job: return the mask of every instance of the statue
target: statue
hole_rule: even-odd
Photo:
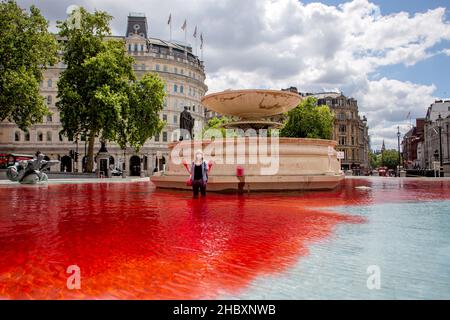
[[[184,140],[185,130],[189,133],[189,137],[191,140],[193,136],[192,132],[192,128],[193,130],[195,120],[191,115],[189,111],[187,106],[185,106],[183,111],[180,116],[180,128],[182,132],[180,136],[180,141]]]
[[[48,181],[48,177],[44,171],[48,169],[52,166],[60,162],[57,160],[50,160],[48,161],[44,160],[45,155],[39,151],[37,151],[35,157],[31,160],[24,160],[17,162],[12,166],[8,167],[7,172],[7,176],[9,180],[13,181],[17,181],[22,184],[35,184],[39,182],[43,182]]]

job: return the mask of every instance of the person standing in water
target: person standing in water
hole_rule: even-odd
[[[190,171],[185,162],[186,168],[190,174],[190,181],[192,185],[193,193],[193,197],[198,197],[199,190],[202,196],[206,196],[206,188],[208,180],[208,172],[210,171],[212,164],[205,161],[203,157],[203,154],[201,150],[197,150],[195,154],[195,158],[191,165]]]

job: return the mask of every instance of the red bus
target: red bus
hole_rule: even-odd
[[[0,153],[0,169],[6,169],[6,168],[15,164],[15,162],[22,160],[29,160],[33,159],[33,155],[22,154],[8,153]]]

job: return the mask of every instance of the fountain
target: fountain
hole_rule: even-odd
[[[221,114],[233,117],[232,121],[223,126],[227,129],[239,129],[243,135],[214,136],[201,140],[186,140],[169,144],[170,157],[165,171],[152,176],[151,180],[158,188],[191,189],[186,183],[188,174],[181,160],[192,160],[196,150],[203,149],[206,160],[210,160],[213,164],[208,181],[208,191],[259,191],[333,189],[343,180],[335,149],[336,142],[330,140],[302,138],[285,138],[271,135],[256,130],[280,128],[281,123],[274,118],[296,107],[302,99],[300,95],[286,91],[252,89],[254,90],[229,90],[205,96],[201,101],[207,108]]]

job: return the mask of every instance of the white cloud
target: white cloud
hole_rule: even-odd
[[[368,119],[372,119],[370,131],[373,145],[379,147],[384,138],[387,147],[392,148],[397,145],[396,138],[397,126],[400,126],[400,130],[403,134],[410,129],[410,122],[414,125],[414,119],[424,117],[426,109],[434,99],[433,93],[436,89],[434,85],[428,86],[383,78],[375,81],[368,81],[365,89],[354,93],[360,105],[364,107],[364,112]]]
[[[347,95],[358,98],[361,113],[367,115],[374,143],[391,133],[391,127],[410,111],[415,116],[423,116],[427,106],[432,102],[435,87],[383,78],[383,74],[369,77],[378,73],[380,67],[396,64],[413,65],[436,54],[434,47],[443,40],[450,40],[450,25],[445,19],[445,8],[439,8],[412,15],[405,12],[382,15],[378,6],[366,0],[354,0],[338,6],[330,6],[319,3],[304,4],[296,0],[230,0],[226,1],[202,0],[189,1],[181,0],[136,0],[132,2],[115,0],[95,0],[95,8],[107,11],[114,16],[113,29],[116,34],[124,34],[126,25],[126,14],[131,11],[146,12],[149,22],[150,36],[168,38],[167,18],[170,12],[174,21],[173,34],[175,39],[184,40],[184,34],[179,27],[187,17],[189,31],[188,40],[192,42],[192,31],[196,24],[205,37],[204,56],[207,74],[207,83],[211,92],[232,88],[245,88],[258,87],[275,89],[293,85],[304,91],[319,91],[326,88],[339,88]],[[63,18],[65,10],[60,8],[73,1],[38,1],[24,0],[18,2],[24,5],[36,3],[50,19]],[[94,9],[94,2],[90,0],[79,0],[77,4],[86,6],[90,10]],[[450,55],[450,48],[440,52]]]

